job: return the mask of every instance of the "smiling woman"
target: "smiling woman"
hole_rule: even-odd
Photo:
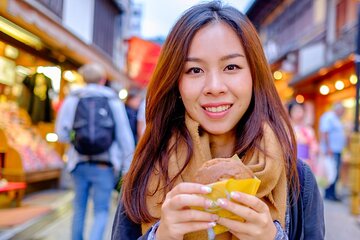
[[[179,81],[179,89],[181,97],[187,113],[192,119],[198,122],[205,131],[215,135],[219,135],[226,140],[232,141],[235,134],[235,127],[249,106],[252,94],[252,79],[248,62],[245,56],[245,52],[235,32],[227,24],[219,22],[213,22],[198,31],[192,41],[185,64],[184,71]],[[222,152],[221,155],[225,154],[226,156],[231,157],[233,153],[233,149],[229,149],[229,153]],[[211,51],[207,51],[213,46],[219,46]]]
[[[225,6],[216,1],[197,5],[186,11],[173,27],[164,45],[148,89],[146,104],[146,130],[138,145],[129,172],[124,178],[122,198],[114,221],[112,239],[172,239],[214,239],[214,226],[219,225],[225,227],[226,231],[218,234],[215,239],[323,239],[324,233],[323,204],[314,177],[307,165],[297,161],[295,148],[296,144],[293,131],[287,115],[274,86],[272,75],[267,63],[257,32],[246,16],[231,6]],[[255,196],[238,191],[230,192],[229,199],[221,198],[216,201],[208,200],[207,195],[212,191],[211,186],[196,183],[196,173],[203,164],[215,158],[229,159],[233,156],[245,168],[262,182]],[[201,210],[211,208],[216,206],[230,212],[236,218],[229,218]]]

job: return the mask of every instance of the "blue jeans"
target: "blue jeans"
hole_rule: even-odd
[[[83,235],[84,225],[88,198],[91,191],[94,207],[94,219],[92,228],[91,226],[90,240],[102,240],[104,232],[108,220],[110,200],[114,185],[114,173],[113,168],[96,164],[85,163],[77,165],[72,173],[71,173],[74,181],[75,195],[73,207],[74,215],[73,214],[72,233],[72,240],[83,240]]]

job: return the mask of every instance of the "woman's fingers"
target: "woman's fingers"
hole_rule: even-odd
[[[236,215],[241,217],[246,221],[255,223],[261,226],[267,225],[272,220],[270,214],[269,207],[262,201],[258,198],[254,196],[248,194],[237,192],[232,192],[231,195],[232,201],[225,199],[220,199],[215,203],[220,207],[229,211]]]
[[[252,234],[254,233],[254,229],[248,224],[244,223],[245,222],[240,222],[236,220],[232,220],[227,218],[222,218],[222,217],[217,220],[217,224],[221,225],[226,227],[235,233],[236,232],[238,237],[240,232],[243,235],[247,235]]]
[[[242,204],[249,207],[255,211],[259,213],[268,212],[269,210],[268,206],[265,203],[255,196],[239,192],[231,192],[230,196],[234,201]]]
[[[180,233],[179,235],[182,235],[193,232],[204,230],[214,227],[217,224],[214,222],[189,222],[187,223],[182,223],[175,226],[173,227],[175,228],[174,231],[176,231]]]
[[[202,207],[206,209],[215,206],[215,202],[199,195],[191,194],[178,194],[171,198],[171,201],[169,201],[169,207],[174,210],[180,210],[186,208],[190,206],[195,207]]]
[[[182,223],[189,222],[217,222],[215,221],[219,220],[219,216],[215,214],[213,214],[198,210],[188,209],[190,210],[184,210],[178,213],[178,222],[184,222]]]
[[[171,191],[167,193],[167,197],[171,198],[179,194],[207,194],[211,192],[212,190],[211,188],[205,185],[195,183],[183,182],[185,183],[181,183],[174,187]]]
[[[237,220],[228,219],[224,218],[220,218],[217,223],[226,227],[236,236],[241,239],[273,239],[276,233],[276,229],[273,222],[268,206],[258,198],[254,196],[237,192],[231,193],[232,201],[225,199],[220,199],[216,202],[220,207],[227,210],[244,219],[244,223]]]
[[[232,201],[225,199],[218,199],[216,203],[220,207],[229,211],[243,218],[247,221],[257,221],[262,220],[258,217],[265,214],[265,215],[269,214],[269,209],[267,205],[258,198],[254,196],[247,194],[236,192],[232,192],[231,195]]]

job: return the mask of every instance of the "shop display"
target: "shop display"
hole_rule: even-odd
[[[27,107],[27,111],[31,118],[33,123],[36,124],[39,122],[52,122],[52,114],[51,100],[49,96],[49,92],[50,92],[52,88],[51,79],[42,73],[35,73],[25,77],[22,83],[25,87],[22,91],[28,91],[27,96],[29,97],[24,101],[28,103]]]
[[[40,135],[35,129],[27,125],[27,118],[21,117],[20,110],[14,102],[6,102],[4,103],[0,103],[0,111],[1,115],[0,120],[0,127],[7,139],[8,145],[17,151],[20,155],[23,169],[26,173],[54,169],[58,169],[63,167],[64,163],[59,155]]]
[[[15,69],[16,65],[15,62],[7,58],[0,56],[0,83],[8,85],[13,85],[15,81]]]

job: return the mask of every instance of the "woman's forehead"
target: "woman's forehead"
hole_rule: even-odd
[[[210,24],[206,25],[202,28],[198,30],[191,41],[189,49],[188,54],[189,55],[205,50],[210,51],[209,53],[213,53],[213,55],[217,51],[223,50],[233,52],[238,52],[244,55],[244,50],[239,36],[228,24],[221,21],[215,21]]]

